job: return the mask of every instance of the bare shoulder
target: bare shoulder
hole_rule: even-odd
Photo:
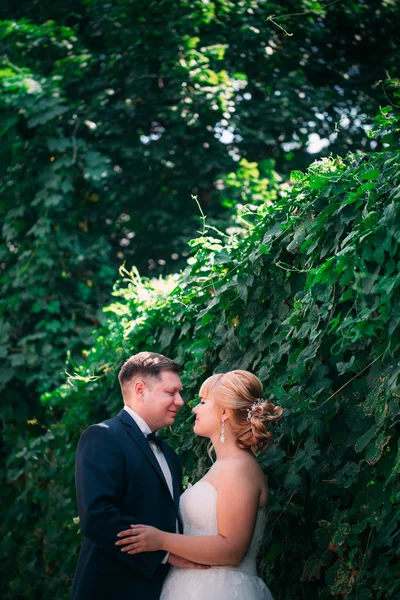
[[[260,495],[267,493],[267,485],[266,478],[262,470],[255,457],[246,453],[242,455],[223,460],[214,473],[210,473],[212,481],[216,488],[232,484],[238,486],[251,486],[251,488],[256,489]]]

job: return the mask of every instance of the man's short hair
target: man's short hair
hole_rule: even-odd
[[[182,370],[179,364],[163,355],[150,352],[141,352],[130,357],[123,365],[118,376],[121,387],[132,380],[137,377],[143,378],[150,377],[160,379],[160,376],[163,371],[170,371],[178,373]]]

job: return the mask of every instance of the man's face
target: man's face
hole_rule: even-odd
[[[180,394],[182,389],[182,385],[179,375],[172,371],[162,371],[159,378],[153,378],[149,379],[144,387],[143,396],[143,405],[146,415],[145,419],[152,431],[154,431],[174,424],[177,413],[179,409],[184,403]]]

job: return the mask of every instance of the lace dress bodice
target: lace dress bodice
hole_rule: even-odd
[[[273,600],[269,590],[261,579],[257,577],[256,560],[262,541],[266,524],[266,510],[259,508],[251,542],[245,557],[239,565],[213,567],[207,570],[184,569],[172,567],[168,575],[162,591],[161,600],[205,600],[230,600],[235,598],[246,600]],[[184,535],[205,536],[218,535],[217,512],[217,491],[211,483],[203,479],[193,486],[189,487],[182,495],[180,501],[180,511],[184,527]]]

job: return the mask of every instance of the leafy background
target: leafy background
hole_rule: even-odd
[[[70,2],[5,3],[7,20],[1,23],[0,157],[2,169],[1,327],[2,441],[2,596],[8,598],[66,598],[81,538],[72,520],[76,512],[73,478],[75,450],[80,433],[87,425],[116,413],[121,402],[115,375],[126,356],[145,348],[162,352],[185,364],[184,382],[188,405],[169,437],[181,455],[187,480],[195,481],[209,467],[203,443],[192,438],[190,408],[202,380],[214,371],[245,367],[261,376],[267,394],[285,407],[286,418],[276,432],[276,445],[260,460],[271,482],[270,523],[260,569],[276,598],[394,598],[399,594],[398,509],[399,241],[398,83],[396,79],[399,9],[394,2],[289,3],[247,2],[159,2]],[[199,220],[194,194],[208,218]],[[365,114],[374,115],[382,106],[374,124]]]

